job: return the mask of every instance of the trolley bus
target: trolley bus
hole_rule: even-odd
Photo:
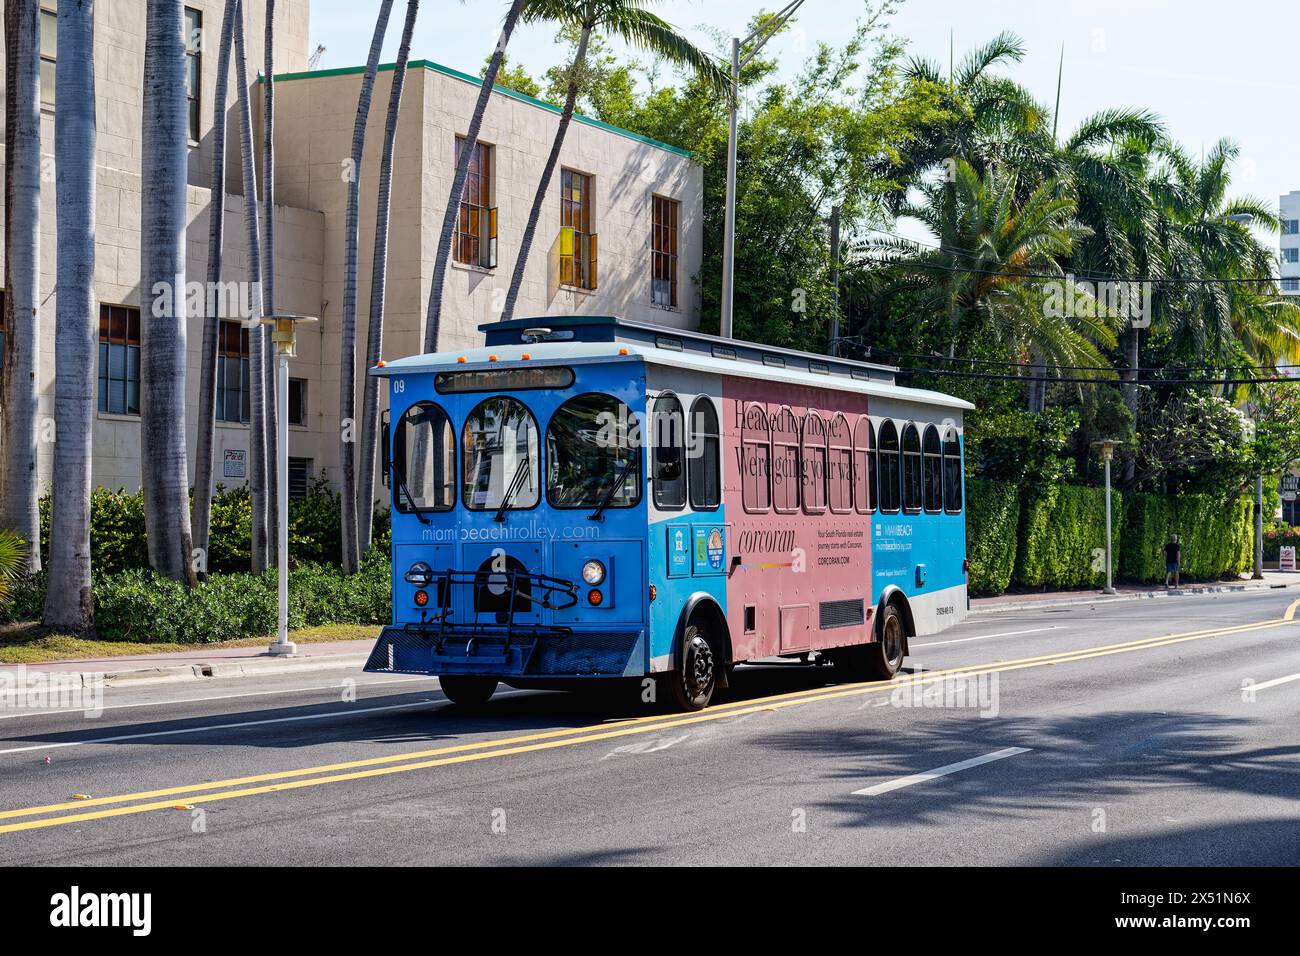
[[[570,688],[580,682],[650,678],[671,707],[703,709],[737,664],[775,657],[830,662],[846,680],[889,679],[900,669],[911,637],[943,631],[967,615],[961,419],[971,405],[948,395],[896,385],[893,368],[604,317],[577,316],[485,324],[485,347],[402,358],[369,370],[387,381],[390,411],[384,427],[384,471],[392,500],[393,615],[365,666],[371,672],[435,675],[452,702],[481,705],[498,686]]]

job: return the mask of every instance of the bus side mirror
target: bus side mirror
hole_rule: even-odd
[[[381,478],[384,487],[390,487],[391,457],[391,427],[389,410],[384,410],[382,417],[381,440],[382,445],[381,458],[382,467]]]

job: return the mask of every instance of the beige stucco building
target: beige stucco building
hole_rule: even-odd
[[[698,324],[699,297],[695,282],[702,258],[702,169],[681,151],[582,117],[569,130],[534,243],[515,317],[564,313],[613,314],[687,328]],[[290,455],[295,489],[315,474],[335,478],[340,454],[339,380],[344,272],[344,235],[351,143],[363,68],[309,71],[309,0],[281,0],[276,6],[275,310],[320,316],[321,322],[303,335],[291,371]],[[141,98],[146,13],[139,0],[101,0],[96,6],[95,61],[98,127],[96,295],[102,306],[94,481],[107,487],[139,486],[138,348],[140,315]],[[446,284],[439,348],[453,349],[481,343],[478,326],[499,316],[540,172],[559,122],[557,109],[522,95],[499,88],[488,107]],[[458,148],[481,86],[477,79],[421,59],[409,67],[396,137],[387,269],[384,358],[420,352],[436,251]],[[223,0],[187,0],[186,15],[197,85],[189,162],[187,281],[201,283],[207,272],[213,94]],[[382,67],[375,84],[360,175],[360,231],[358,285],[358,386],[364,373],[379,165],[393,69]],[[221,338],[216,480],[239,484],[248,445],[245,364],[237,328]],[[40,390],[43,416],[53,416],[54,350],[55,199],[52,174],[42,193]],[[247,281],[246,254],[234,72],[232,68],[228,109],[224,279]],[[248,68],[260,162],[262,36],[261,4],[245,4]],[[188,321],[190,359],[186,410],[193,475],[203,317],[194,313]],[[54,163],[54,100],[43,111],[43,154]],[[47,69],[57,72],[57,49],[46,43]],[[42,477],[49,477],[49,452],[42,454]]]

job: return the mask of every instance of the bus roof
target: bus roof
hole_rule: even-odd
[[[969,410],[975,407],[968,402],[939,392],[896,385],[891,381],[772,365],[745,359],[723,359],[688,351],[680,351],[637,343],[570,341],[501,344],[457,351],[421,354],[392,361],[370,370],[371,375],[382,377],[450,371],[466,371],[517,366],[521,364],[574,365],[637,362],[716,375],[721,374],[845,391],[946,408]]]

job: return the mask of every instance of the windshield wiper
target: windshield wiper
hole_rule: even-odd
[[[520,460],[519,464],[496,513],[494,518],[495,522],[502,522],[506,511],[514,496],[522,488],[529,464],[529,459],[526,455]]]
[[[638,460],[637,456],[633,454],[620,472],[611,488],[605,494],[595,510],[588,516],[588,520],[601,520],[605,509],[609,506],[612,500],[625,483],[630,474],[637,464]]]
[[[407,502],[422,524],[431,524],[430,520],[426,515],[424,510],[417,504],[407,485],[403,470],[393,462],[392,469],[398,480],[399,489],[406,497]]]

